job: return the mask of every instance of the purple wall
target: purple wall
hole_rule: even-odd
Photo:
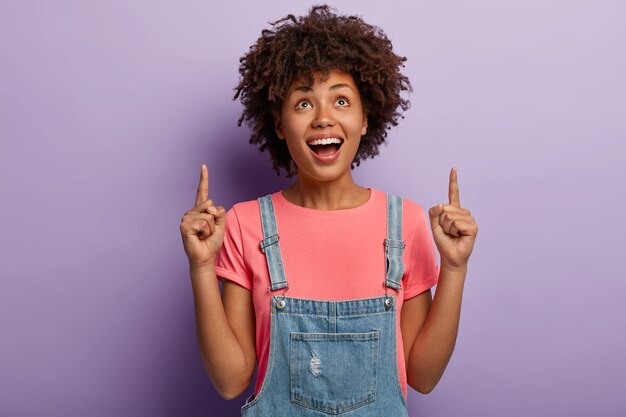
[[[224,207],[286,186],[286,180],[275,176],[267,159],[247,143],[246,131],[235,126],[241,107],[231,100],[239,59],[269,21],[291,12],[303,14],[312,2],[262,2],[46,1],[0,2],[0,274],[0,416],[236,416],[243,398],[228,403],[218,398],[202,368],[196,345],[191,288],[179,231],[180,218],[193,204],[201,162],[209,164],[212,197]],[[454,355],[439,386],[429,395],[410,393],[410,416],[626,416],[625,322],[624,204],[626,119],[626,5],[619,1],[528,0],[518,1],[362,2],[338,1],[339,12],[359,14],[385,29],[399,53],[408,56],[406,71],[414,85],[413,105],[378,158],[364,163],[356,171],[357,183],[403,194],[427,208],[446,199],[449,168],[458,166],[462,205],[470,209],[481,226],[466,285],[460,333]]]

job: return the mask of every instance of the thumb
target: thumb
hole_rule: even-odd
[[[429,209],[429,215],[431,224],[431,228],[434,230],[435,228],[440,226],[439,223],[439,217],[440,215],[443,211],[443,204],[439,204]]]
[[[219,206],[215,208],[217,211],[214,216],[215,221],[215,225],[221,228],[224,228],[226,224],[226,211],[224,207],[223,206]]]

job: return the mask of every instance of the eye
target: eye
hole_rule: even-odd
[[[341,107],[345,107],[349,105],[349,101],[347,99],[343,98],[340,98],[336,100],[336,104]]]
[[[297,102],[296,106],[296,109],[306,109],[310,107],[310,103],[308,101],[304,100]]]

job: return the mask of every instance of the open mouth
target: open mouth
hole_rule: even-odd
[[[312,151],[317,155],[321,157],[327,157],[332,155],[336,153],[343,144],[343,139],[339,138],[324,138],[322,139],[317,139],[307,142],[307,144]]]

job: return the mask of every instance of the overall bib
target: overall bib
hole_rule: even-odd
[[[288,297],[284,295],[289,283],[284,271],[271,195],[258,198],[264,238],[259,244],[266,257],[271,283],[269,291],[284,290],[271,297],[271,319],[270,350],[265,378],[257,397],[251,396],[241,410],[243,417],[327,417],[332,414],[347,417],[407,417],[406,401],[401,388],[398,373],[396,343],[396,297],[388,292],[388,287],[398,291],[403,273],[402,255],[405,245],[402,239],[402,198],[397,196],[387,195],[387,237],[381,244],[381,259],[386,261],[386,277],[380,278],[386,293],[380,297],[339,301],[325,301]],[[345,285],[359,285],[353,281]]]

